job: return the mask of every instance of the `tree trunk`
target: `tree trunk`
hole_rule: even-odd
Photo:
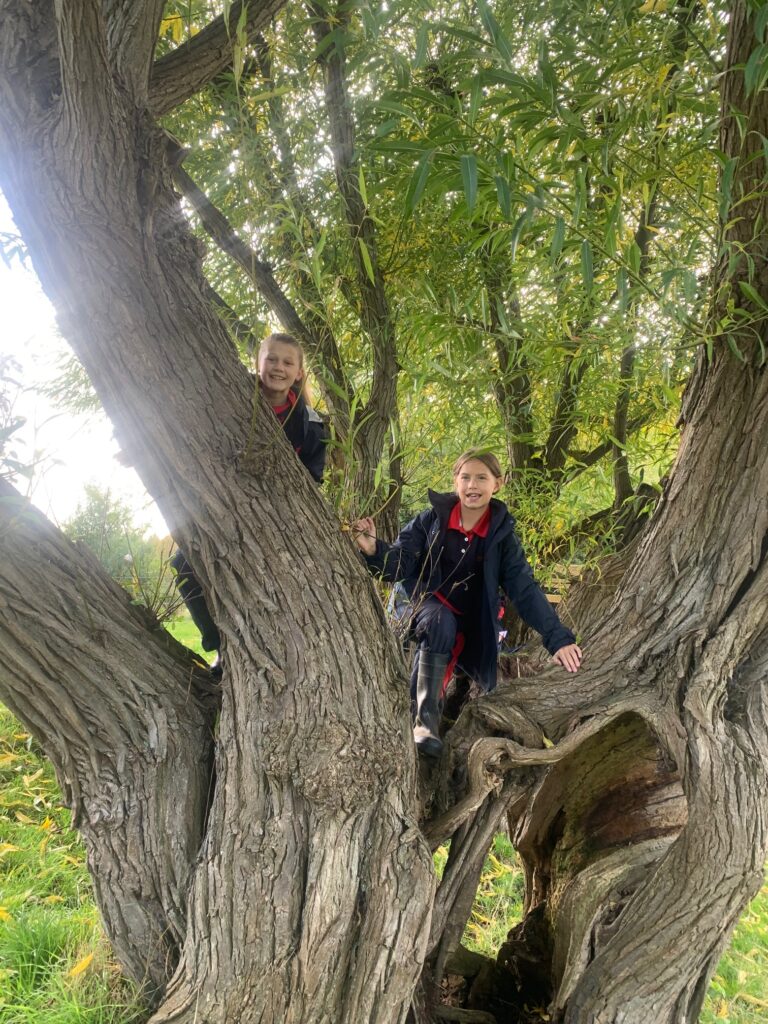
[[[403,1022],[418,981],[413,1016],[427,1021],[439,979],[458,941],[486,847],[506,814],[527,869],[527,917],[491,965],[479,969],[468,1002],[476,1020],[509,1019],[509,1004],[549,998],[554,1018],[568,1024],[676,1024],[695,1021],[713,967],[740,911],[759,884],[766,852],[768,615],[768,377],[760,357],[765,333],[759,310],[746,309],[751,333],[738,334],[723,318],[741,303],[740,279],[767,297],[765,238],[752,227],[765,222],[764,159],[756,141],[768,135],[766,94],[744,97],[743,73],[754,39],[745,4],[734,7],[724,89],[722,150],[737,161],[730,191],[739,209],[719,271],[712,321],[721,325],[709,361],[702,356],[686,402],[680,455],[664,497],[608,613],[584,636],[588,662],[575,680],[554,667],[470,705],[449,735],[443,760],[416,785],[402,658],[363,568],[250,382],[223,328],[209,309],[197,251],[170,185],[164,142],[149,113],[148,25],[158,20],[160,4],[107,5],[104,12],[85,0],[52,6],[0,0],[0,139],[3,145],[2,185],[66,335],[89,373],[121,440],[194,567],[223,636],[224,665],[213,795],[208,808],[210,710],[199,674],[172,645],[147,632],[110,585],[37,517],[3,510],[1,694],[48,748],[86,838],[100,906],[122,962],[160,989],[181,945],[180,961],[152,1021],[223,1023]],[[428,845],[453,836],[450,860],[436,896]]]
[[[402,659],[363,567],[249,381],[225,332],[206,305],[197,252],[170,186],[162,136],[146,113],[144,89],[130,89],[115,68],[145,57],[131,33],[107,33],[99,10],[86,2],[54,8],[11,1],[3,4],[2,85],[3,187],[64,331],[88,372],[122,442],[192,564],[223,636],[224,678],[216,767],[217,786],[189,897],[182,960],[155,1020],[257,1021],[391,1021],[404,1018],[426,941],[433,884],[430,855],[416,826],[415,778]],[[35,716],[36,690],[16,707],[24,722]]]

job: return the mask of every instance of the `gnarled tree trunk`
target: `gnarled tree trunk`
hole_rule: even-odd
[[[455,726],[439,769],[422,779],[422,828],[401,658],[366,574],[260,399],[208,304],[196,247],[181,216],[162,137],[151,117],[150,66],[161,3],[74,2],[52,6],[2,0],[0,127],[2,184],[47,292],[117,431],[202,582],[225,643],[213,796],[209,805],[211,705],[197,667],[145,625],[88,561],[9,494],[2,495],[0,694],[46,745],[86,837],[98,898],[117,953],[134,977],[150,976],[158,1001],[154,1022],[392,1022],[429,1019],[433,990],[459,943],[487,846],[506,817],[526,866],[528,914],[493,964],[483,964],[467,1000],[476,1020],[510,1019],[509,1005],[547,998],[555,1018],[569,1024],[694,1022],[713,966],[743,905],[759,884],[766,848],[766,681],[768,661],[768,379],[761,357],[764,325],[752,308],[751,332],[717,337],[688,391],[680,455],[668,488],[609,612],[586,636],[587,664],[575,680],[554,667],[471,705]],[[723,150],[737,160],[731,193],[742,214],[729,239],[753,258],[720,266],[713,316],[721,319],[752,266],[765,267],[765,240],[750,225],[765,223],[764,158],[755,140],[768,136],[766,96],[744,97],[743,69],[754,42],[746,5],[734,8],[723,96]],[[428,846],[452,836],[449,863],[436,893]],[[762,268],[749,283],[768,297]],[[162,89],[176,94],[170,68]]]

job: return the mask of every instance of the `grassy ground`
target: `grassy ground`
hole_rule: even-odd
[[[0,704],[0,1024],[131,1024],[145,1016],[132,988],[120,979],[119,971],[111,959],[91,893],[91,887],[79,838],[69,827],[70,813],[62,807],[53,771],[15,719]]]
[[[137,1024],[146,1018],[136,991],[122,979],[110,955],[93,901],[82,846],[69,825],[69,812],[63,808],[51,767],[13,716],[0,705],[0,1024]],[[746,911],[713,980],[700,1024],[768,1024],[768,885]],[[487,860],[474,910],[465,934],[465,944],[479,951],[493,955],[520,914],[524,878],[514,851],[505,836],[497,836]],[[171,627],[177,638],[200,651],[197,632],[189,620],[180,620]],[[439,872],[445,860],[445,851],[437,851],[436,864]]]

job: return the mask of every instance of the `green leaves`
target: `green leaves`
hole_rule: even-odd
[[[484,26],[499,53],[505,62],[510,66],[513,62],[514,56],[512,48],[502,31],[486,0],[477,0],[477,4],[479,13]]]
[[[357,239],[363,264],[368,278],[374,286],[376,282],[370,254],[368,247],[361,236]]]
[[[460,168],[466,202],[468,210],[471,214],[474,208],[477,196],[478,174],[476,157],[472,154],[463,154],[460,158]]]
[[[408,215],[412,214],[419,202],[424,192],[429,174],[430,167],[435,150],[430,150],[422,155],[418,162],[409,182],[406,193],[405,202],[406,212]]]
[[[768,313],[768,303],[757,291],[752,284],[743,281],[739,281],[739,288],[746,299],[753,303],[755,307],[764,313]]]
[[[768,78],[768,44],[762,42],[751,54],[744,68],[744,74],[745,88],[747,96],[760,91],[765,85]],[[763,32],[765,27],[763,24]]]

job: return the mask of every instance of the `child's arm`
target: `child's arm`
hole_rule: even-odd
[[[569,671],[577,671],[581,660],[581,649],[576,645],[574,635],[559,619],[536,580],[517,537],[513,531],[502,543],[500,571],[500,585],[513,602],[522,619],[539,633],[546,648],[556,661]]]
[[[364,555],[369,571],[380,576],[387,582],[394,583],[417,575],[426,552],[427,540],[426,520],[431,516],[428,510],[415,517],[404,527],[394,543],[390,545],[376,537],[376,529],[373,520],[368,517],[357,521],[352,527],[354,540]]]

